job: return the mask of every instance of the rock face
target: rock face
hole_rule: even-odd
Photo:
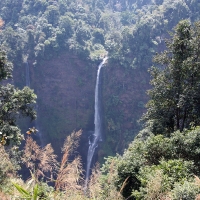
[[[91,124],[93,116],[93,101],[95,82],[95,78],[96,68],[86,62],[78,60],[77,57],[66,54],[64,54],[59,57],[42,63],[35,67],[31,67],[31,84],[35,91],[38,96],[37,104],[38,106],[38,125],[43,136],[45,143],[51,142],[56,149],[60,151],[60,148],[63,144],[64,140],[73,130],[77,130],[81,129],[86,130],[89,125]]]
[[[80,153],[86,158],[88,146],[88,137],[94,129],[94,99],[96,76],[99,63],[92,64],[87,61],[82,61],[75,56],[65,53],[51,60],[41,62],[34,66],[29,61],[30,69],[31,85],[38,97],[37,102],[37,111],[38,113],[37,124],[42,136],[44,145],[51,142],[57,154],[59,154],[65,138],[74,130],[82,129],[83,133],[80,144]],[[129,142],[133,140],[139,129],[138,120],[145,110],[144,105],[147,101],[147,96],[145,92],[149,87],[149,76],[145,69],[126,69],[110,63],[103,67],[102,76],[102,96],[104,120],[103,142],[99,146],[96,158],[101,161],[104,156],[114,155],[117,152],[122,152],[127,146]],[[18,82],[20,75],[24,81],[25,73],[25,67],[15,71],[15,78]]]
[[[106,156],[114,154],[117,152],[122,153],[125,148],[127,148],[129,143],[133,140],[135,136],[138,132],[140,128],[138,121],[141,117],[145,110],[145,105],[148,99],[146,91],[149,87],[149,75],[146,69],[127,69],[115,66],[116,67],[104,67],[103,96],[103,101],[105,117],[105,131],[106,143],[104,143],[104,151],[100,150],[100,156]]]

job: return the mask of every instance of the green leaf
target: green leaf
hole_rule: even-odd
[[[12,183],[15,187],[21,194],[26,196],[27,197],[31,198],[30,195],[30,193],[24,189],[19,185],[15,183]]]
[[[37,183],[34,187],[33,192],[33,200],[37,200],[38,194],[38,186]]]

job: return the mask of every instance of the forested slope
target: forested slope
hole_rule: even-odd
[[[72,133],[64,142],[62,159],[59,163],[50,144],[40,147],[28,136],[23,153],[19,152],[16,146],[5,151],[4,145],[14,137],[8,132],[8,136],[2,135],[4,131],[1,125],[1,140],[0,151],[3,159],[0,166],[0,195],[6,198],[11,195],[17,198],[92,199],[183,199],[187,200],[198,199],[200,195],[199,148],[200,134],[199,125],[200,121],[199,72],[199,52],[200,26],[198,22],[200,5],[198,0],[143,0],[121,0],[117,1],[105,0],[59,0],[55,1],[39,0],[1,0],[0,4],[1,30],[0,35],[1,49],[6,51],[8,57],[14,64],[14,84],[21,89],[25,84],[26,75],[25,66],[30,66],[31,87],[37,95],[38,124],[45,143],[52,142],[56,152],[60,152],[61,145],[68,134],[74,130],[83,129],[79,150],[85,156],[87,152],[88,140],[88,131],[93,130],[94,108],[94,91],[97,67],[104,56],[108,55],[108,61],[103,69],[102,85],[104,122],[104,130],[103,140],[98,149],[98,159],[103,164],[103,157],[120,153],[127,148],[122,156],[108,157],[100,170],[98,165],[93,170],[91,178],[86,186],[83,182],[83,171],[80,156],[71,161],[70,153],[74,153],[81,131]],[[8,117],[0,120],[2,124],[8,123],[12,128],[16,128],[16,118],[20,112],[26,115],[35,115],[32,109],[35,96],[27,87],[25,92],[29,94],[30,102],[16,89],[12,86],[14,92],[19,92],[3,101],[2,117],[8,112]],[[16,172],[21,162],[31,171],[31,179],[25,182],[17,177]],[[15,105],[22,98],[29,107],[20,106],[18,111]],[[153,56],[157,66],[151,68],[151,87],[149,83],[150,77],[147,71],[153,64]],[[138,133],[141,128],[138,122],[143,113],[142,121],[145,127]],[[1,84],[2,98],[6,97],[5,88]],[[15,112],[10,114],[9,105]],[[7,59],[3,52],[1,60]],[[2,67],[8,67],[3,61]],[[30,129],[27,134],[35,132]],[[52,182],[52,188],[47,182]]]
[[[14,81],[17,86],[22,87],[25,83],[25,76],[24,63],[28,62],[30,66],[31,86],[38,95],[38,120],[45,139],[63,138],[74,129],[82,128],[87,131],[93,129],[93,114],[94,88],[96,72],[96,67],[104,56],[108,54],[109,59],[103,73],[103,100],[105,120],[105,141],[104,146],[99,155],[104,156],[122,151],[133,138],[139,129],[138,120],[145,110],[144,106],[148,99],[144,92],[149,88],[147,70],[152,64],[152,55],[165,48],[164,39],[169,37],[168,32],[182,19],[189,19],[195,22],[199,17],[199,4],[197,0],[185,1],[181,0],[173,1],[140,1],[126,0],[114,1],[92,0],[83,1],[61,0],[54,1],[40,0],[29,1],[25,0],[1,0],[0,5],[0,15],[4,22],[3,29],[0,34],[0,40],[3,47],[8,53],[8,57],[14,64]],[[57,101],[57,108],[53,103]],[[116,142],[115,138],[121,138]]]

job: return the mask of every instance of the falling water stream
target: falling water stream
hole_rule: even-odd
[[[26,62],[26,87],[27,85],[30,89],[30,70],[28,62]],[[36,128],[37,130],[38,128],[38,134],[36,134],[40,137],[39,138],[41,144],[41,147],[44,147],[44,143],[42,138],[42,134],[39,130],[37,120],[37,118],[34,123],[34,125]],[[37,111],[37,107],[38,107],[36,103],[35,107],[36,113]]]
[[[86,176],[85,186],[87,189],[87,185],[90,173],[90,169],[92,161],[92,159],[94,155],[96,149],[98,145],[98,142],[101,140],[102,136],[102,118],[100,112],[101,114],[100,105],[100,97],[99,92],[101,88],[100,87],[100,75],[101,69],[105,63],[107,59],[107,57],[105,57],[98,67],[97,78],[96,77],[95,95],[95,107],[94,122],[95,128],[93,136],[93,140],[91,141],[89,138],[89,145],[87,157],[87,161]]]
[[[29,66],[28,62],[26,62],[26,86],[30,87],[30,73]]]

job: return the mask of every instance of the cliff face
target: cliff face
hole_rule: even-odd
[[[39,62],[35,67],[29,61],[30,70],[31,88],[33,88],[38,97],[37,102],[37,110],[38,114],[37,123],[38,128],[42,136],[43,144],[52,143],[56,153],[60,153],[64,140],[72,131],[82,129],[83,133],[81,140],[80,150],[83,157],[86,157],[88,146],[88,138],[91,133],[87,132],[94,130],[94,98],[96,75],[99,63],[93,65],[87,61],[83,61],[76,56],[65,53],[60,56],[48,61]],[[102,74],[102,95],[104,122],[103,142],[100,144],[97,156],[100,162],[104,156],[114,155],[117,152],[122,152],[137,133],[140,127],[137,121],[145,110],[144,105],[147,101],[146,90],[149,86],[149,76],[145,69],[127,69],[117,66],[108,62],[103,69]],[[15,71],[15,79],[19,82],[19,76],[23,77],[21,82],[25,82],[25,67]]]
[[[38,106],[38,125],[43,136],[43,141],[53,143],[56,148],[60,147],[63,143],[66,136],[70,134],[74,130],[82,129],[85,130],[89,125],[93,117],[93,102],[95,82],[95,76],[96,68],[86,62],[80,61],[77,57],[66,54],[64,54],[59,57],[42,63],[35,67],[31,66],[31,85],[35,90],[35,92],[38,96],[37,104]]]
[[[103,89],[103,100],[105,123],[105,138],[106,142],[102,145],[103,147],[99,152],[99,157],[112,155],[117,152],[122,153],[124,149],[128,147],[128,144],[132,141],[139,130],[141,128],[138,122],[142,115],[145,111],[145,105],[148,99],[146,91],[149,87],[149,75],[146,69],[127,69],[120,67],[111,67],[109,65],[104,68],[103,76],[104,74]]]
[[[15,64],[14,84],[20,87],[25,86],[25,67],[20,65],[28,56],[30,69],[31,85],[38,97],[37,105],[38,117],[37,124],[42,135],[44,143],[51,142],[59,153],[60,147],[63,143],[63,139],[74,130],[83,129],[84,131],[82,143],[86,143],[85,148],[87,150],[88,130],[94,130],[94,95],[97,67],[99,63],[91,64],[80,59],[80,57],[89,58],[93,62],[108,52],[110,60],[106,67],[104,67],[102,81],[103,85],[102,93],[104,120],[104,141],[99,149],[99,158],[121,152],[135,136],[140,128],[138,121],[145,110],[144,106],[147,101],[146,91],[149,87],[149,76],[146,71],[151,65],[152,56],[163,49],[164,39],[169,37],[167,33],[176,25],[179,20],[189,18],[193,21],[199,19],[197,1],[176,1],[172,2],[159,0],[153,1],[147,0],[130,2],[125,4],[120,1],[104,1],[104,4],[87,1],[54,1],[18,1],[14,4],[5,0],[0,0],[0,6],[1,18],[5,23],[0,33],[0,42],[6,47],[9,56]],[[34,67],[32,63],[37,60],[38,64]],[[76,53],[79,57],[71,54]]]

